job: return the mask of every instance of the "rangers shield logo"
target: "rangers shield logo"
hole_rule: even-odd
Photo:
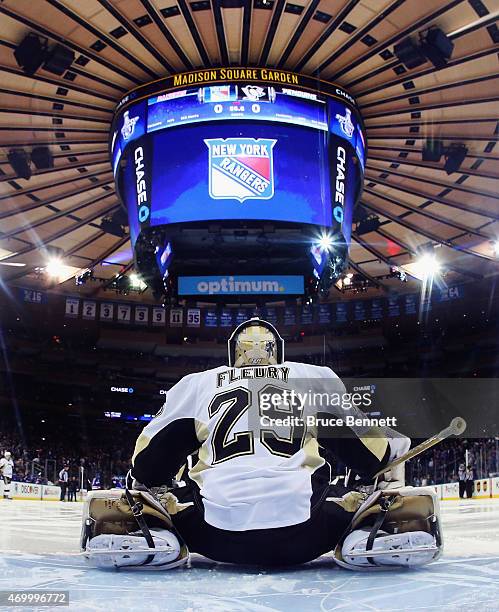
[[[208,139],[204,140],[209,150],[209,192],[211,197],[215,199],[236,199],[242,202],[247,199],[271,199],[274,194],[273,158],[273,147],[277,141],[272,139],[232,138],[226,139]]]

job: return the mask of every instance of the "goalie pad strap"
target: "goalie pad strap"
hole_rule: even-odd
[[[392,504],[395,498],[390,499],[386,497],[382,497],[380,501],[380,511],[372,528],[369,535],[366,545],[366,551],[369,551],[373,549],[374,542],[379,531],[384,522],[388,512],[389,508]],[[372,557],[366,557],[370,564],[377,565]]]
[[[143,505],[139,500],[135,501],[128,488],[125,488],[125,494],[126,498],[134,517],[138,524],[146,541],[149,548],[155,548],[154,541],[146,522],[142,513]],[[146,565],[152,562],[154,558],[154,554],[149,554],[142,565]]]

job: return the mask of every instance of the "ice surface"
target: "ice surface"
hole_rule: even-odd
[[[326,611],[343,609],[349,612],[411,610],[468,610],[473,607],[481,612],[499,611],[499,499],[442,502],[445,553],[441,560],[422,569],[371,573],[356,573],[338,568],[326,557],[296,569],[268,570],[218,564],[194,555],[191,569],[176,569],[166,572],[101,571],[87,568],[78,552],[81,504],[65,502],[0,501],[0,589],[29,589],[70,590],[71,609],[88,610],[214,612]]]

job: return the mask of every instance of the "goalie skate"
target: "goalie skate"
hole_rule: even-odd
[[[142,533],[133,533],[125,535],[113,534],[101,534],[89,540],[85,552],[85,556],[88,564],[96,568],[125,567],[134,567],[138,569],[165,569],[165,565],[171,568],[185,563],[185,559],[180,558],[181,547],[176,535],[167,530],[157,530],[151,529],[150,532],[153,538],[155,548],[148,548]],[[145,563],[150,555],[155,556],[146,566]]]

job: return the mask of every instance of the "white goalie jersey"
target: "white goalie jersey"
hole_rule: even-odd
[[[339,378],[328,368],[292,362],[272,366],[222,367],[186,376],[168,392],[165,403],[158,415],[146,426],[136,443],[132,473],[137,480],[149,486],[168,484],[186,462],[186,456],[194,454],[194,461],[187,478],[196,485],[203,505],[206,522],[215,527],[235,531],[281,527],[303,522],[310,518],[314,499],[330,481],[330,467],[325,458],[328,452],[350,456],[349,464],[367,473],[373,473],[387,458],[388,443],[382,435],[357,438],[350,429],[347,437],[330,437],[331,428],[321,435],[321,428],[307,425],[302,400],[284,396],[282,404],[273,399],[284,392],[309,393],[311,387],[332,395],[340,396],[346,391]]]

